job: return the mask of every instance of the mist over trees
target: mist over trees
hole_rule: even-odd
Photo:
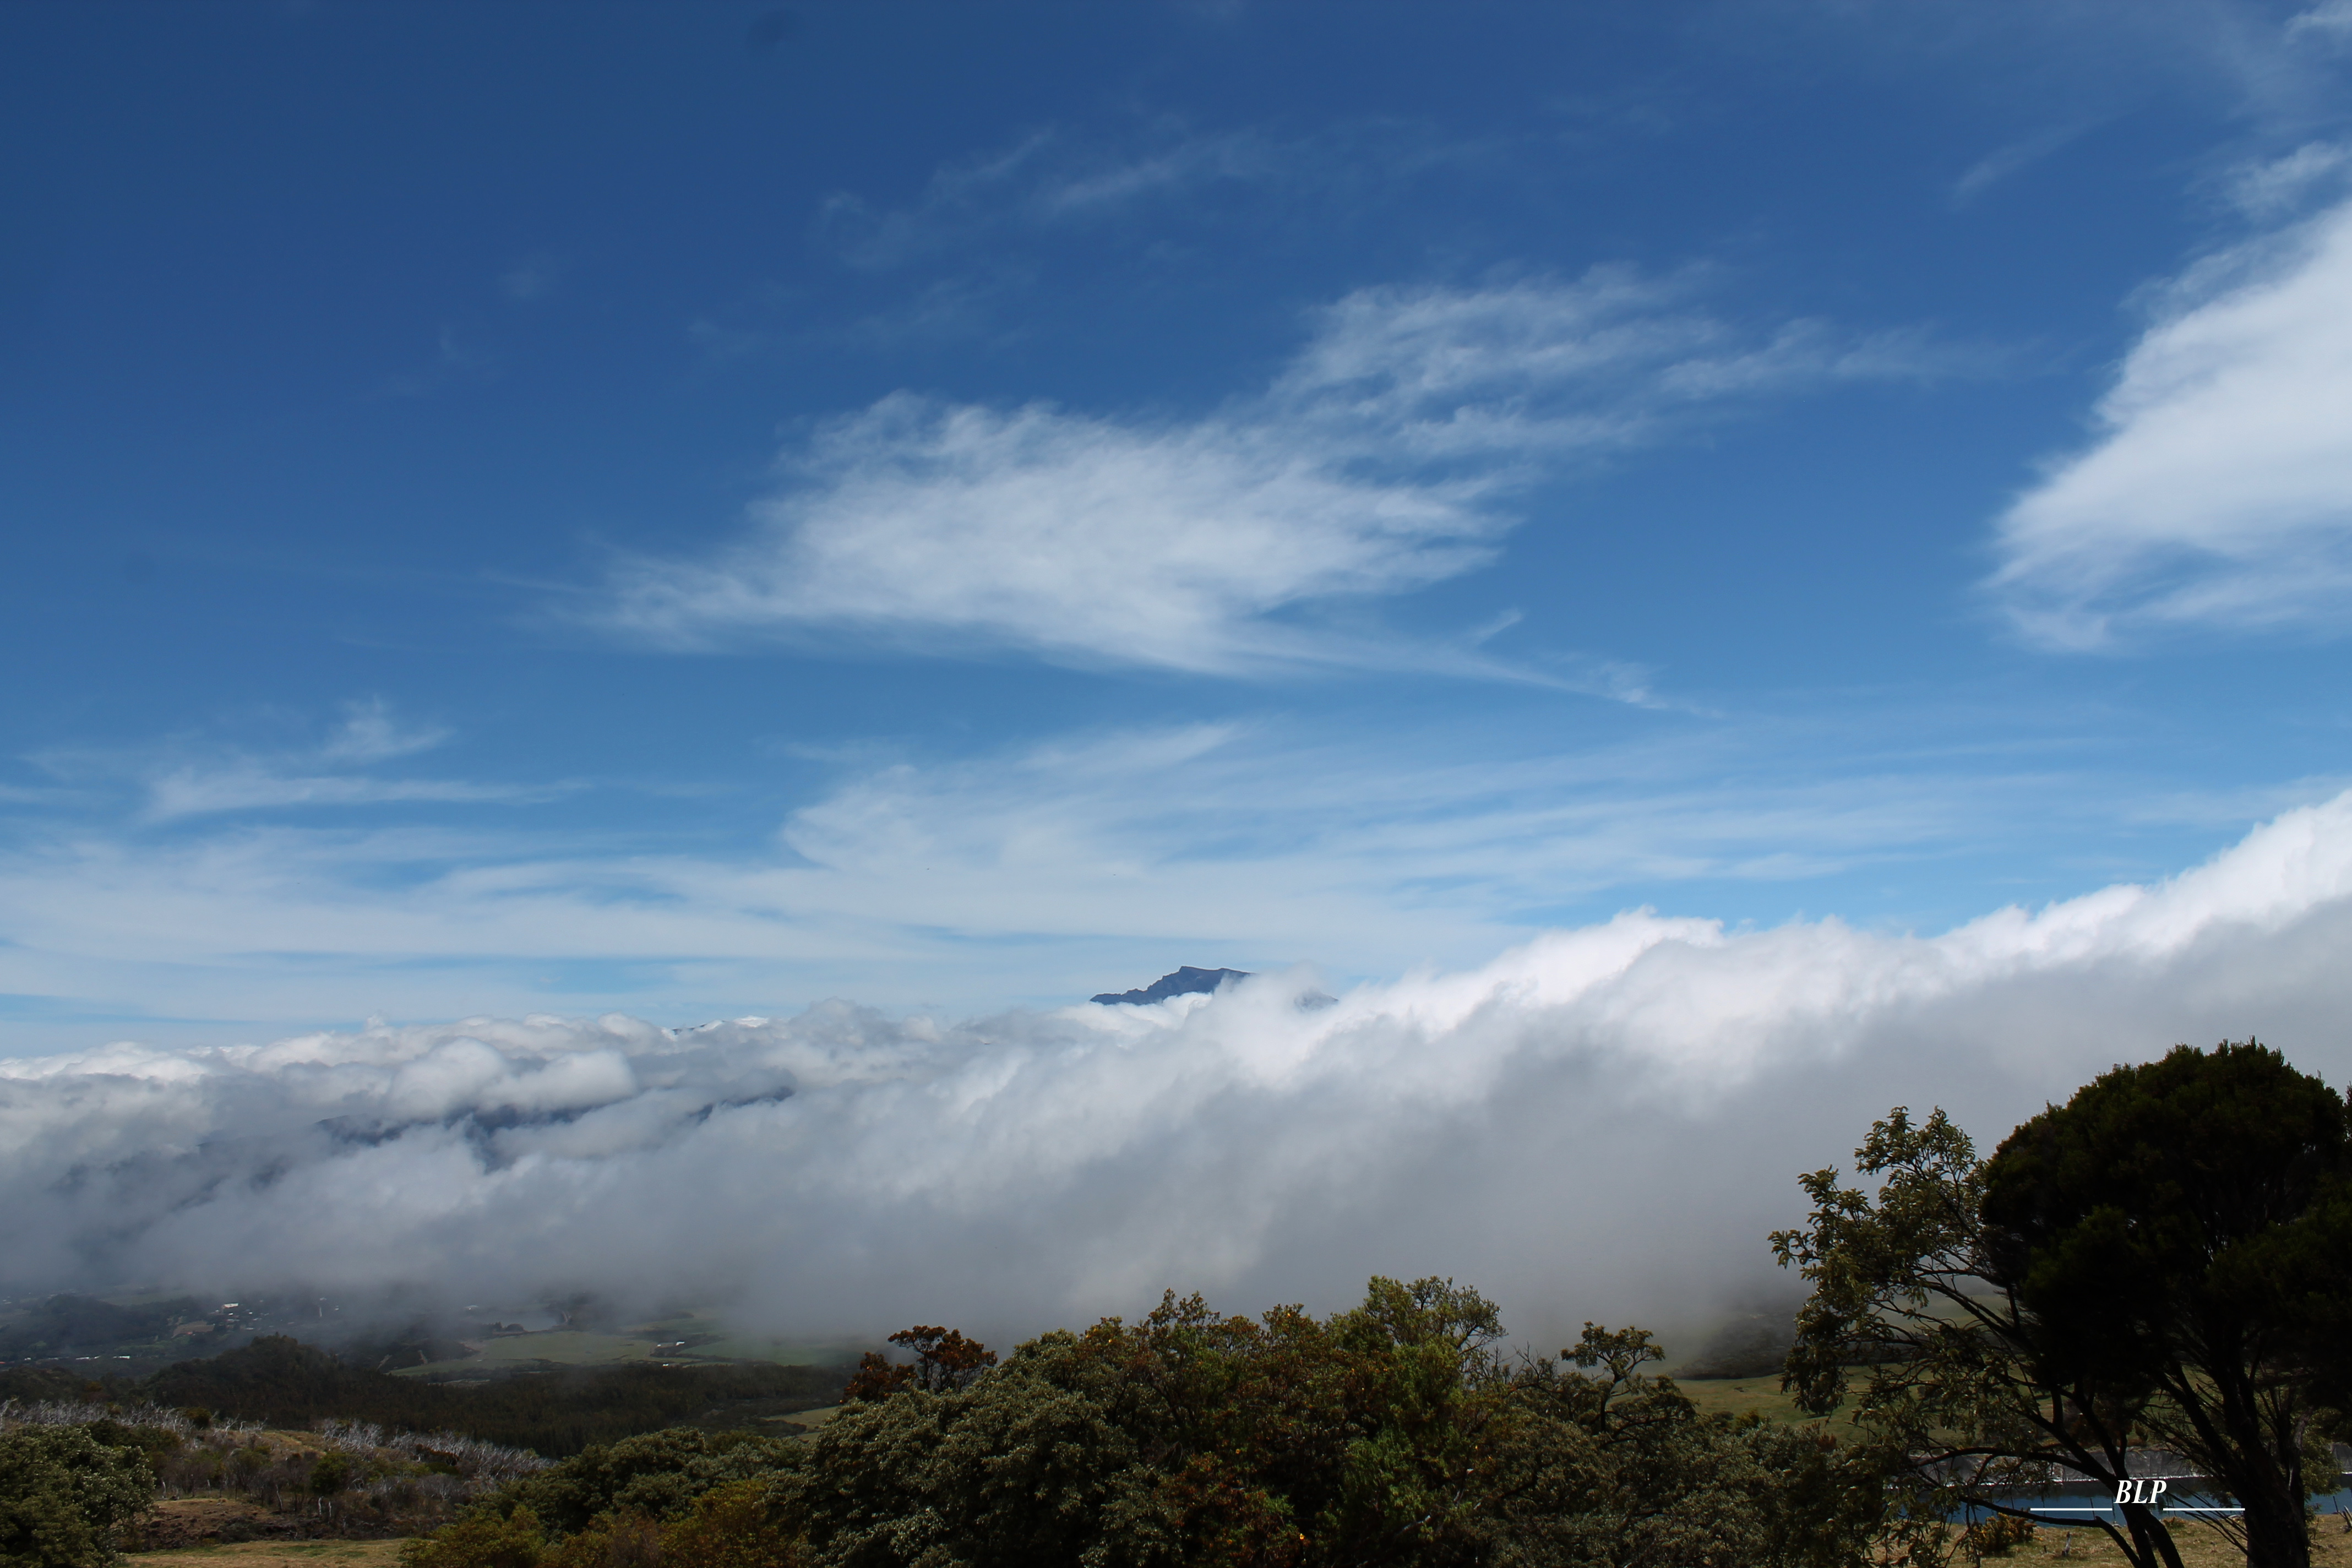
[[[215,1301],[298,1286],[352,1303],[425,1282],[446,1301],[539,1299],[585,1289],[646,1317],[676,1299],[740,1305],[799,1335],[870,1334],[940,1320],[995,1344],[1125,1311],[1169,1283],[1234,1302],[1347,1306],[1374,1268],[1475,1280],[1540,1348],[1568,1344],[1585,1318],[1679,1333],[1661,1305],[1705,1314],[1782,1282],[1756,1237],[1794,1219],[1787,1176],[1846,1149],[1888,1105],[1941,1103],[1963,1127],[2001,1130],[2153,1041],[2220,1037],[2230,1020],[2261,1016],[2337,1084],[2352,1068],[2334,1025],[2352,998],[2352,803],[2290,814],[2180,879],[1988,919],[1928,940],[1806,923],[1757,931],[1643,913],[1542,938],[1473,969],[1346,988],[1336,1005],[1301,1008],[1303,977],[1270,973],[1150,1007],[1079,1005],[959,1022],[825,1004],[799,1016],[671,1031],[621,1017],[389,1025],[217,1050],[125,1047],[0,1067],[8,1095],[0,1149],[0,1296],[165,1283]],[[1464,1226],[1454,1193],[1477,1191],[1487,1223]],[[1560,1204],[1557,1192],[1607,1184],[1607,1204]]]
[[[99,1400],[125,1405],[200,1409],[265,1425],[301,1429],[327,1417],[361,1421],[399,1431],[447,1431],[559,1458],[641,1433],[702,1421],[733,1425],[831,1402],[839,1396],[850,1369],[751,1363],[680,1366],[639,1363],[518,1373],[471,1384],[436,1384],[348,1364],[325,1351],[276,1334],[212,1358],[182,1362],[144,1378],[90,1379],[82,1372],[51,1366],[0,1369],[0,1404]]]
[[[442,1389],[355,1368],[283,1338],[165,1371],[139,1388],[293,1422],[341,1404],[397,1423],[455,1418],[483,1433],[532,1421],[557,1464],[521,1455],[447,1524],[404,1550],[404,1568],[909,1568],[1430,1565],[1433,1568],[1940,1568],[2017,1545],[2053,1484],[2143,1480],[2161,1455],[2244,1510],[2211,1522],[2258,1568],[2309,1568],[2308,1500],[2339,1481],[2329,1438],[2346,1435],[2352,1375],[2352,1118],[2343,1096],[2251,1040],[2112,1069],[2016,1129],[1985,1159],[1946,1111],[1895,1110],[1869,1129],[1851,1186],[1832,1166],[1801,1176],[1812,1213],[1770,1245],[1810,1287],[1781,1379],[1806,1415],[1786,1421],[1707,1413],[1659,1368],[1664,1352],[1646,1330],[1591,1325],[1555,1357],[1509,1351],[1498,1307],[1454,1279],[1373,1278],[1358,1305],[1320,1317],[1293,1304],[1239,1317],[1170,1291],[1145,1315],[1038,1335],[1002,1356],[953,1328],[919,1324],[855,1369],[640,1368]],[[0,1532],[6,1568],[100,1568],[153,1486],[211,1475],[178,1415],[153,1431],[113,1418],[9,1431]],[[325,1455],[267,1460],[274,1491],[321,1509],[429,1450],[354,1442],[350,1421],[327,1420]],[[2181,1518],[2133,1493],[2097,1522],[2134,1568],[2182,1568]],[[708,1401],[751,1392],[805,1396],[819,1384],[840,1406],[812,1432],[734,1429]],[[11,1372],[27,1389],[58,1373]],[[699,1405],[691,1426],[663,1413]]]

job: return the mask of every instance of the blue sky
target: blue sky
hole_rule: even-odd
[[[890,1009],[1055,1005],[1176,966],[1313,964],[1335,982],[1459,964],[1634,907],[1768,927],[1801,916],[1917,932],[2181,869],[2349,781],[2341,624],[2352,593],[2352,6],[2326,4],[1478,5],[23,4],[0,9],[0,1051],[222,1040],[362,1019],[620,1011],[673,1025],[850,996]]]

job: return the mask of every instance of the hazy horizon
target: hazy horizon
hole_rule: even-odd
[[[1870,1121],[1895,1104],[1946,1106],[1988,1151],[2014,1124],[2115,1063],[2254,1033],[2336,1084],[2352,1078],[2341,1022],[2352,988],[2339,954],[2352,929],[2352,793],[2269,823],[2208,864],[2153,887],[2118,886],[2033,912],[2010,908],[1933,938],[1877,935],[1827,921],[1748,931],[1640,913],[1540,938],[1477,969],[1355,985],[1328,1001],[1310,970],[1255,975],[1207,995],[950,1020],[827,1002],[796,1016],[667,1030],[623,1016],[396,1026],[176,1052],[133,1046],[0,1062],[5,1288],[160,1282],[214,1292],[296,1282],[360,1300],[399,1290],[417,1308],[593,1291],[625,1319],[682,1301],[720,1304],[739,1325],[808,1337],[875,1336],[909,1321],[951,1321],[997,1339],[1150,1308],[1162,1289],[1201,1289],[1226,1310],[1347,1305],[1369,1274],[1448,1275],[1488,1292],[1523,1342],[1542,1345],[1589,1318],[1694,1332],[1738,1304],[1796,1290],[1769,1262],[1766,1233],[1801,1217],[1797,1173],[1847,1160]]]

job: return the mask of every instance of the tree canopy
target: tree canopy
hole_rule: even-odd
[[[152,1500],[152,1475],[136,1449],[100,1443],[87,1428],[77,1426],[22,1426],[0,1434],[0,1568],[104,1568],[115,1559],[118,1531],[147,1510]]]
[[[1801,1178],[1813,1206],[1809,1226],[1773,1237],[1777,1255],[1811,1282],[1786,1380],[1808,1409],[1825,1413],[1848,1394],[1849,1368],[1869,1367],[1853,1419],[1883,1461],[1908,1482],[1912,1515],[1939,1519],[1958,1500],[2014,1510],[2004,1500],[2047,1479],[2055,1462],[2111,1487],[2130,1474],[2135,1447],[2176,1450],[2245,1508],[2236,1529],[2253,1568],[2307,1568],[2305,1458],[2326,1392],[2345,1383],[2338,1329],[2352,1276],[2352,1149],[2344,1099],[2252,1040],[2116,1068],[2015,1130],[1986,1162],[1939,1109],[1920,1122],[1897,1107],[1855,1152],[1859,1173],[1880,1179],[1875,1195],[1841,1185],[1833,1167]],[[2108,1530],[2137,1568],[2179,1568],[2174,1545],[2150,1507],[2127,1502]]]
[[[1495,1306],[1453,1281],[1372,1279],[1360,1306],[1320,1319],[1291,1305],[1247,1319],[1170,1293],[1144,1318],[1041,1335],[990,1367],[980,1346],[939,1329],[908,1330],[908,1348],[953,1351],[933,1373],[861,1391],[810,1439],[760,1453],[646,1438],[584,1453],[517,1485],[478,1517],[413,1549],[408,1568],[583,1568],[639,1559],[637,1543],[656,1539],[663,1568],[734,1568],[753,1542],[769,1568],[909,1568],[952,1563],[975,1568],[1175,1568],[1513,1564],[1519,1568],[1859,1568],[1878,1527],[1882,1488],[1823,1432],[1704,1415],[1654,1367],[1660,1351],[1645,1331],[1592,1327],[1559,1359],[1504,1359]]]

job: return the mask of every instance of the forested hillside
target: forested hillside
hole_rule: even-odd
[[[556,1458],[639,1432],[679,1426],[735,1426],[836,1400],[847,1377],[846,1369],[785,1366],[761,1363],[672,1367],[649,1363],[517,1373],[470,1385],[424,1383],[345,1363],[287,1336],[269,1336],[216,1357],[177,1363],[144,1379],[87,1380],[55,1366],[0,1371],[0,1397],[29,1401],[100,1397],[116,1403],[194,1409],[277,1426],[306,1427],[328,1416],[370,1423],[397,1430],[453,1432]]]

